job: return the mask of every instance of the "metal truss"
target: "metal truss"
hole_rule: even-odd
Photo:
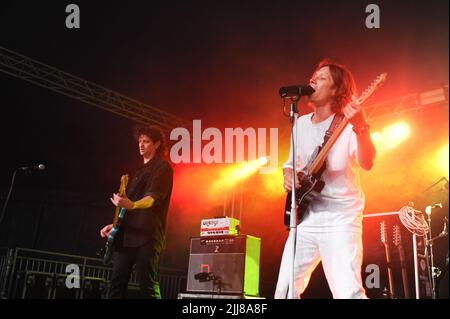
[[[437,89],[420,93],[411,94],[401,97],[364,107],[367,117],[372,120],[384,118],[406,113],[426,109],[433,107],[448,107],[449,103],[449,85],[445,85]]]
[[[153,107],[111,90],[68,73],[15,52],[0,46],[0,71],[51,90],[124,117],[143,124],[156,124],[162,127],[163,130],[168,133],[175,127],[184,127],[189,129],[193,124],[176,116]]]
[[[0,71],[81,101],[143,124],[159,124],[168,134],[175,127],[191,128],[193,124],[174,115],[143,103],[121,94],[58,69],[25,56],[0,46]],[[449,96],[449,86],[446,85],[435,90],[413,94],[371,105],[365,107],[367,117],[372,120],[383,118],[436,106],[448,106]]]

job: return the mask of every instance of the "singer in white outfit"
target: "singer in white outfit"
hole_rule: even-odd
[[[344,299],[357,298],[367,298],[362,283],[361,273],[362,259],[362,215],[365,200],[359,181],[359,168],[370,170],[373,165],[376,151],[371,139],[369,127],[363,109],[356,103],[354,79],[350,71],[344,66],[324,59],[316,69],[310,81],[310,85],[316,91],[307,99],[313,108],[314,112],[297,118],[297,141],[296,168],[299,172],[308,162],[315,148],[323,143],[323,139],[336,113],[341,113],[349,119],[349,123],[331,149],[326,162],[326,169],[322,176],[325,185],[319,196],[312,201],[304,218],[297,228],[297,236],[294,266],[294,296],[299,299],[307,286],[312,273],[321,260],[326,278],[334,298]],[[284,248],[275,295],[277,299],[287,298],[289,291],[289,283],[291,244],[288,239]],[[292,191],[292,144],[290,154],[283,168],[285,192]]]

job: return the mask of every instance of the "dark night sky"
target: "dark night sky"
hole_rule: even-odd
[[[277,87],[286,84],[306,81],[315,65],[323,57],[330,57],[350,66],[361,88],[384,69],[390,74],[389,89],[378,99],[387,99],[445,84],[448,80],[448,1],[380,1],[381,29],[369,30],[364,25],[366,1],[286,1],[268,2],[206,1],[160,2],[134,1],[130,4],[103,2],[78,2],[81,10],[81,30],[65,29],[65,5],[70,2],[30,2],[2,1],[0,15],[0,45],[187,119],[198,118],[216,127],[277,126],[283,129],[286,122],[280,111],[281,102],[277,96]],[[3,187],[9,183],[9,175],[15,167],[41,162],[49,165],[48,179],[39,182],[51,187],[76,189],[90,187],[95,188],[115,184],[117,177],[103,171],[118,171],[134,151],[129,139],[132,123],[128,120],[1,73],[0,78],[2,86],[2,134],[4,138],[1,180]],[[91,176],[88,183],[79,178],[79,171]],[[71,171],[78,178],[71,178]]]
[[[282,113],[282,102],[278,95],[279,86],[306,82],[317,64],[323,57],[329,57],[348,66],[353,72],[360,91],[369,84],[375,76],[386,70],[389,80],[371,102],[378,102],[439,87],[448,83],[448,0],[302,1],[122,1],[22,1],[2,0],[0,6],[0,46],[32,58],[186,119],[201,119],[204,126],[225,127],[279,127],[280,145],[287,145],[289,125]],[[109,194],[118,187],[120,174],[131,170],[140,160],[131,136],[134,122],[0,72],[0,120],[1,152],[0,189],[7,190],[14,168],[42,163],[47,165],[46,172],[27,176],[15,187],[35,192],[42,190],[55,190]],[[279,259],[284,239],[274,233],[283,229],[281,224],[275,230],[261,218],[253,220],[253,234],[260,235],[271,249],[263,251],[263,258],[271,268],[264,269],[263,279],[272,281]],[[65,6],[70,3],[79,4],[81,11],[81,30],[70,30],[65,27]],[[368,29],[365,25],[365,6],[370,3],[378,4],[381,11],[381,29]],[[188,226],[180,225],[185,240],[199,224],[202,214],[190,218]],[[448,133],[448,107],[444,118],[440,113],[433,116],[442,120],[441,125]],[[181,184],[175,180],[176,194],[182,194]],[[103,204],[108,205],[108,197],[96,197]],[[279,163],[283,162],[285,154],[280,151]],[[168,250],[178,248],[169,243]],[[434,125],[426,124],[429,132]]]

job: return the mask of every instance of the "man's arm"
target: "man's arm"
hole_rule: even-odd
[[[152,207],[155,201],[153,197],[151,196],[146,196],[141,199],[137,201],[133,202],[133,206],[132,209],[141,209],[148,208]]]
[[[366,170],[370,170],[373,166],[376,153],[376,150],[371,138],[369,127],[365,115],[364,111],[358,103],[355,97],[353,97],[353,102],[344,107],[343,112],[353,126],[353,129],[356,135],[357,139],[357,144],[358,148],[357,157],[359,164],[362,168]]]
[[[357,142],[358,148],[357,156],[359,164],[362,168],[366,170],[370,170],[373,166],[376,153],[376,150],[371,138],[370,132],[368,126],[362,128],[363,132],[360,134],[356,134],[357,138]]]
[[[112,198],[110,198],[112,202],[115,206],[122,207],[128,210],[140,209],[152,207],[155,201],[153,197],[151,196],[146,196],[139,200],[134,202],[129,199],[129,198],[125,197],[121,197],[114,193]]]
[[[166,165],[162,165],[154,174],[153,178],[149,179],[145,187],[144,197],[134,202],[125,196],[126,197],[121,197],[117,194],[113,194],[111,201],[115,206],[122,207],[128,210],[148,208],[153,206],[155,202],[166,196],[172,182],[172,169]]]

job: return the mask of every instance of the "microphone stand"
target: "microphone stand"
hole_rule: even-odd
[[[433,245],[433,242],[431,241],[432,237],[431,226],[431,211],[430,214],[427,214],[428,224],[429,225],[427,238],[426,239],[426,244],[427,250],[429,271],[431,282],[431,287],[432,299],[436,299],[435,287],[436,281],[435,283],[434,268]]]
[[[431,213],[433,208],[438,207],[442,208],[442,204],[435,204],[437,205],[428,206],[429,210],[426,209],[426,212],[428,224],[428,233],[426,237],[427,258],[429,270],[429,273],[431,281],[431,286],[432,299],[436,299],[436,276],[434,263],[433,248],[434,240],[438,238],[446,235],[446,226],[444,218],[444,230],[437,236],[433,238],[432,236],[431,217]]]
[[[16,184],[20,183],[22,181],[24,177],[30,173],[30,170],[26,170],[22,167],[14,170],[10,186],[1,212],[0,213],[0,229],[1,231],[2,223],[5,219],[6,213],[6,209],[10,199],[16,177],[16,174],[21,171],[23,171],[25,175],[20,176],[22,179],[19,179]]]
[[[10,187],[4,203],[2,210],[0,214],[0,228],[1,230],[1,225],[3,220],[5,216],[7,206],[11,195],[15,179],[17,172],[21,169],[19,168],[15,170],[14,171]]]
[[[289,239],[292,243],[291,250],[290,271],[288,295],[288,299],[295,299],[294,279],[295,257],[296,246],[297,230],[297,214],[296,191],[296,166],[297,132],[297,118],[298,112],[297,103],[300,97],[291,97],[290,110],[291,133],[292,141],[292,160],[293,166],[292,183],[291,200],[290,223]]]

